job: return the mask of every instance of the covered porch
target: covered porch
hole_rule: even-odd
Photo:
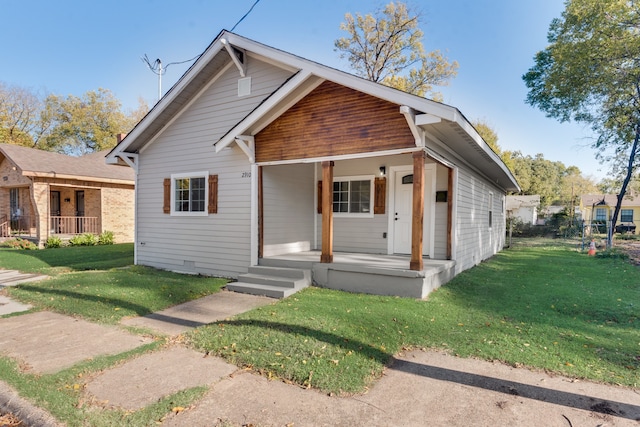
[[[435,260],[427,258],[422,258],[422,270],[413,270],[409,268],[411,257],[407,255],[388,255],[341,252],[335,252],[331,263],[320,262],[322,251],[306,251],[272,256],[259,259],[259,266],[300,269],[310,271],[313,282],[317,286],[347,291],[380,295],[390,295],[420,299],[425,298],[428,294],[453,278],[455,274],[455,260]]]

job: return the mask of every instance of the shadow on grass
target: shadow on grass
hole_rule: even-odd
[[[110,295],[100,294],[101,282],[94,280],[87,292],[77,291],[68,287],[45,286],[41,283],[35,284],[25,283],[9,290],[11,294],[32,304],[39,307],[81,316],[98,320],[108,317],[117,321],[120,318],[133,315],[145,316],[174,305],[189,301],[199,297],[218,292],[224,285],[223,281],[207,281],[191,287],[182,282],[173,282],[169,285],[162,285],[159,278],[152,274],[143,276],[148,279],[143,282],[132,279],[127,271],[118,270],[102,273],[109,275],[108,279],[123,282],[116,290],[126,293],[131,290],[129,298],[121,298],[116,295]],[[185,319],[165,317],[164,321],[181,325],[185,325]],[[49,303],[49,298],[53,296],[60,297],[53,303]],[[188,326],[201,326],[201,324],[189,324]],[[112,285],[105,284],[105,288]]]
[[[257,327],[269,330],[274,330],[286,333],[307,337],[315,340],[358,353],[370,358],[385,366],[391,359],[393,355],[383,351],[378,348],[363,342],[347,339],[343,336],[298,325],[294,325],[283,323],[258,320],[228,320],[230,321],[215,322],[211,325],[222,324],[226,326],[250,326]]]
[[[115,245],[85,246],[79,246],[39,250],[22,250],[6,249],[0,250],[0,260],[2,268],[19,270],[24,272],[39,271],[49,268],[63,268],[73,271],[78,271],[115,268],[128,266],[133,264],[133,244],[119,244]]]
[[[640,406],[636,405],[612,401],[590,396],[578,394],[527,384],[481,375],[407,361],[393,358],[392,369],[441,381],[445,381],[521,397],[587,411],[591,411],[633,420],[640,421]]]

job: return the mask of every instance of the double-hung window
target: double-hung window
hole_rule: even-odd
[[[595,220],[598,221],[606,221],[607,219],[607,209],[603,208],[596,208],[595,213]]]
[[[333,211],[336,216],[350,216],[369,217],[373,216],[373,196],[374,186],[373,184],[374,176],[357,176],[355,177],[343,177],[335,178],[333,184]]]
[[[627,223],[633,223],[633,209],[622,209],[620,215],[620,222]]]
[[[207,191],[207,171],[187,174],[175,174],[171,176],[171,207],[172,205],[171,213],[175,215],[207,215],[208,192]]]

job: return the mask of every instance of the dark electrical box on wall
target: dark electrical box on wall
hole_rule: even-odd
[[[448,198],[448,192],[446,191],[436,191],[436,202],[447,202]]]

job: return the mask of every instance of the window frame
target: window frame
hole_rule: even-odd
[[[608,219],[607,208],[597,207],[595,209],[595,212],[593,220],[596,221],[607,221]],[[599,215],[600,211],[604,213],[604,218],[600,218]]]
[[[351,209],[351,182],[358,181],[370,181],[369,202],[369,212],[339,212],[333,211],[333,197],[334,191],[332,187],[332,208],[333,216],[339,218],[374,218],[375,199],[375,175],[362,175],[358,176],[346,176],[334,177],[333,183],[342,182],[349,182],[347,206]]]
[[[493,207],[494,200],[494,196],[493,192],[489,192],[488,195],[488,228],[492,230],[493,224],[493,211],[494,205]]]
[[[621,209],[620,214],[620,222],[623,223],[633,223],[634,214],[633,209]],[[623,219],[623,215],[625,212],[626,210],[627,214],[629,211],[631,214],[631,219],[630,221],[626,221]]]
[[[171,174],[170,205],[170,215],[175,216],[209,216],[208,207],[209,197],[208,184],[209,174],[206,170],[201,172],[193,172],[187,173]],[[204,182],[203,188],[204,192],[203,209],[202,211],[176,211],[176,181],[182,179],[193,179],[195,178],[202,178]],[[189,198],[190,205],[191,203],[191,185],[190,183]]]

